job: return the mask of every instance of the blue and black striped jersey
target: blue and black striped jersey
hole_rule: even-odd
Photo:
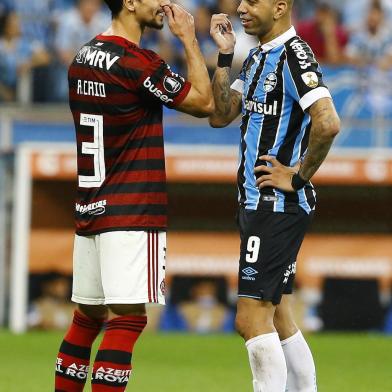
[[[247,209],[297,213],[300,206],[308,213],[315,209],[316,196],[313,185],[309,182],[301,191],[290,193],[271,188],[257,189],[254,167],[268,163],[258,160],[261,155],[275,156],[279,162],[287,166],[293,166],[306,155],[312,121],[306,110],[319,99],[331,96],[323,81],[321,70],[310,47],[297,35],[294,27],[272,41],[251,50],[245,62],[238,78],[231,87],[242,94],[242,117],[238,175],[239,203]]]

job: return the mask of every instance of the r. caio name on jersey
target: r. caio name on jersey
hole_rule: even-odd
[[[90,46],[84,46],[79,52],[76,58],[76,62],[80,64],[88,64],[95,67],[102,69],[110,70],[110,68],[121,58],[118,56],[113,56],[109,53],[95,48]]]

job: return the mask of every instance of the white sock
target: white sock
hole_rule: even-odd
[[[246,346],[248,351],[250,364],[253,376],[253,382],[254,392],[284,392],[286,387],[287,371],[283,350],[277,333],[264,334],[251,339],[246,342]]]
[[[316,392],[317,390],[315,364],[310,349],[301,332],[298,330],[294,335],[282,341],[281,342],[287,365],[287,381],[286,392]]]

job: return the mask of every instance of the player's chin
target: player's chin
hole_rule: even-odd
[[[163,29],[164,25],[164,21],[163,19],[159,20],[160,19],[155,19],[146,24],[147,26],[147,27],[160,30]]]
[[[251,26],[247,27],[248,26],[243,26],[245,33],[249,35],[256,36],[258,35],[258,29],[252,26],[251,28]]]

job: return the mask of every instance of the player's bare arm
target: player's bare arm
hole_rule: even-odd
[[[218,66],[214,75],[212,85],[215,104],[215,111],[210,115],[209,120],[211,126],[217,128],[225,127],[231,123],[241,112],[242,99],[242,95],[238,92],[230,88],[230,66],[220,67]],[[218,14],[212,16],[210,33],[219,49],[219,53],[226,55],[230,55],[234,53],[236,39],[232,25],[226,14]]]
[[[309,181],[317,171],[325,159],[331,147],[333,141],[340,129],[340,121],[333,103],[330,98],[324,98],[319,100],[310,107],[309,111],[312,121],[312,126],[310,134],[308,150],[304,160],[301,165],[298,164],[294,167],[287,167],[278,162],[275,157],[265,156],[260,157],[260,160],[269,162],[272,166],[259,166],[255,168],[255,173],[266,173],[257,179],[256,183],[259,188],[271,187],[275,187],[284,191],[293,192],[294,190],[292,183],[293,176],[296,174],[305,182]]]
[[[175,109],[190,114],[197,117],[208,117],[214,110],[214,103],[210,80],[204,58],[202,54],[196,38],[194,20],[193,16],[180,6],[176,4],[169,4],[163,6],[171,32],[180,39],[184,46],[188,71],[188,79],[192,86],[185,100]]]

